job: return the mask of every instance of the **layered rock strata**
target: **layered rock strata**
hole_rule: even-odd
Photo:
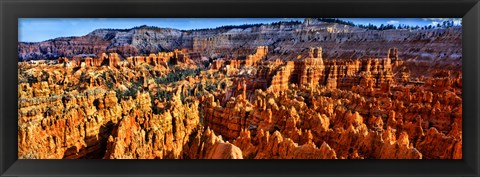
[[[462,159],[462,84],[461,65],[441,60],[427,62],[415,59],[405,60],[399,57],[399,48],[390,48],[384,58],[351,58],[339,59],[325,57],[322,47],[311,47],[290,57],[286,56],[272,60],[267,57],[275,52],[264,46],[260,46],[253,50],[242,50],[238,52],[248,54],[215,60],[209,63],[197,61],[205,56],[200,53],[185,49],[124,58],[118,53],[105,53],[92,57],[75,58],[61,57],[55,61],[41,60],[33,62],[19,62],[18,107],[18,155],[20,159],[67,159],[90,158],[119,159],[349,159]]]

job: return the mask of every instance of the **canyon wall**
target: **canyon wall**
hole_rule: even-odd
[[[450,59],[457,59],[462,56],[461,41],[462,31],[461,27],[441,28],[422,30],[397,29],[389,30],[371,30],[333,23],[320,22],[313,19],[307,19],[302,23],[285,22],[278,24],[260,24],[245,28],[221,28],[197,30],[180,30],[168,28],[162,28],[143,26],[125,30],[102,29],[96,30],[84,36],[78,37],[58,38],[36,43],[27,43],[19,42],[19,60],[44,59],[49,59],[61,57],[90,56],[105,52],[115,52],[124,58],[136,55],[147,55],[161,51],[172,51],[179,48],[187,48],[197,52],[202,52],[211,56],[222,50],[221,55],[230,54],[234,50],[248,48],[253,49],[259,46],[267,46],[277,54],[285,55],[302,50],[307,46],[323,46],[325,56],[332,58],[348,58],[385,56],[387,49],[397,46],[400,51],[399,56],[406,59],[411,58],[431,59],[435,58]],[[396,45],[402,42],[406,42],[411,45]]]

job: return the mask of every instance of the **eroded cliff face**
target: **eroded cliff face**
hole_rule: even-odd
[[[231,55],[232,51],[236,51],[246,48],[252,49],[266,44],[273,52],[270,54],[287,56],[296,54],[307,46],[316,46],[321,43],[326,57],[333,58],[355,58],[367,56],[380,57],[386,55],[387,49],[397,47],[401,50],[400,57],[405,58],[432,59],[459,59],[462,53],[461,44],[461,27],[441,28],[422,30],[399,29],[395,30],[371,30],[334,23],[321,22],[314,19],[306,19],[303,23],[284,22],[277,24],[254,25],[250,27],[204,29],[200,30],[181,30],[166,28],[160,28],[144,26],[125,30],[102,29],[96,30],[84,36],[79,37],[59,38],[37,43],[19,43],[19,60],[44,59],[49,59],[61,57],[74,57],[93,56],[103,52],[115,52],[124,57],[139,55],[147,55],[161,51],[172,51],[179,48],[186,48],[198,52],[202,52],[209,57],[221,55]],[[410,45],[398,45],[398,43],[407,43]]]
[[[23,159],[70,159],[85,158],[122,159],[462,159],[462,87],[461,58],[437,56],[432,60],[428,60],[420,54],[403,49],[411,47],[419,51],[431,49],[417,45],[435,46],[435,40],[460,40],[455,28],[444,29],[443,33],[430,34],[430,42],[424,45],[418,37],[415,42],[402,39],[416,32],[375,35],[364,35],[369,40],[404,41],[396,47],[390,47],[381,51],[384,55],[370,54],[361,42],[339,53],[333,55],[328,41],[323,41],[327,48],[316,45],[301,49],[286,42],[276,47],[266,46],[235,48],[235,44],[213,38],[207,43],[198,43],[198,37],[190,39],[194,42],[190,49],[184,42],[168,44],[172,40],[187,39],[189,35],[209,36],[218,34],[209,30],[188,32],[171,29],[138,28],[133,31],[98,30],[90,34],[104,41],[115,40],[117,46],[128,40],[130,34],[136,36],[132,43],[143,46],[152,52],[147,55],[136,55],[126,57],[122,54],[99,50],[98,54],[78,57],[60,57],[56,60],[39,60],[18,62],[18,158]],[[281,30],[287,35],[305,33],[296,29],[328,31],[328,35],[336,35],[335,40],[348,36],[359,41],[364,33],[377,33],[350,27],[332,27],[324,23],[306,21],[307,24],[291,24],[277,27],[269,26],[252,27],[250,33]],[[238,37],[243,30],[219,30],[228,34],[224,39],[239,40],[250,37]],[[149,43],[161,43],[175,49],[168,52],[161,52]],[[361,51],[362,56],[350,55],[345,58],[346,51]],[[446,52],[454,53],[462,50],[456,46]],[[285,53],[279,52],[279,46],[290,51]],[[146,36],[153,38],[145,42],[140,39]],[[380,42],[382,49],[391,45]],[[212,59],[210,51],[218,55]],[[354,33],[359,36],[350,36],[345,33]],[[218,47],[210,50],[212,44]],[[304,41],[302,45],[312,44]],[[350,41],[339,42],[343,45]]]
[[[19,63],[19,102],[18,121],[19,158],[51,159],[66,158],[139,158],[143,159],[158,158],[184,158],[183,148],[188,141],[191,134],[198,131],[204,132],[199,123],[198,100],[186,100],[182,97],[185,86],[178,82],[185,73],[193,75],[194,69],[187,69],[196,66],[182,57],[173,57],[173,55],[181,56],[180,51],[171,54],[173,58],[168,58],[164,65],[156,63],[157,56],[141,57],[134,62],[124,61],[120,62],[116,54],[104,54],[97,58],[87,58],[79,60],[70,60],[66,58],[60,58],[57,64],[40,64]],[[207,133],[212,138],[217,138],[221,147],[214,147],[220,152],[234,147],[223,147],[222,141],[213,134]],[[181,67],[183,70],[168,69],[168,60],[178,60],[177,64],[173,67]],[[189,82],[182,80],[188,85],[193,85],[196,81]],[[169,86],[170,83],[180,84],[179,86]],[[237,153],[231,158],[241,158]],[[158,56],[168,55],[168,53],[160,53]],[[171,72],[181,72],[180,76]]]

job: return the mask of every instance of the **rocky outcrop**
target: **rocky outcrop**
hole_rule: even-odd
[[[222,136],[218,136],[211,130],[207,127],[204,132],[198,131],[194,138],[190,139],[189,143],[185,146],[185,150],[186,158],[193,159],[243,159],[243,155],[241,150],[236,146],[228,142],[224,142]]]
[[[102,154],[102,146],[104,146],[107,139],[106,135],[111,129],[113,124],[118,121],[122,113],[122,107],[117,103],[117,99],[114,92],[107,92],[101,89],[97,89],[79,94],[68,94],[45,97],[19,98],[19,130],[18,134],[19,144],[19,158],[53,159],[64,158],[92,158]]]
[[[261,128],[254,139],[251,138],[250,131],[243,131],[234,144],[241,148],[246,157],[257,159],[337,159],[334,149],[333,151],[325,142],[319,147],[317,147],[313,142],[309,142],[300,146],[292,140],[288,138],[283,138],[280,132],[276,131],[271,135],[269,135],[269,132],[264,132]],[[253,144],[259,144],[256,146]]]
[[[428,130],[426,134],[425,139],[418,144],[418,148],[423,152],[425,157],[431,159],[431,158],[450,159],[461,159],[462,157],[461,149],[462,145],[461,139],[458,134],[453,132],[449,135],[444,134],[432,127]],[[458,130],[452,130],[457,132]]]
[[[298,84],[301,85],[308,85],[308,87],[315,87],[320,84],[318,83],[323,83],[324,75],[324,70],[325,68],[322,57],[322,49],[321,47],[318,47],[314,48],[310,48],[309,50],[308,57],[297,62],[296,61],[296,65],[298,65],[298,70],[296,67],[294,72],[298,73],[298,78],[295,78],[298,80]]]
[[[301,87],[314,88],[319,85],[323,85],[331,89],[340,88],[350,88],[357,85],[367,85],[370,81],[376,88],[381,87],[385,91],[389,91],[391,85],[394,84],[393,73],[393,69],[390,58],[378,59],[371,59],[363,60],[359,59],[355,60],[333,61],[323,62],[322,55],[322,50],[321,46],[316,48],[310,48],[309,51],[308,56],[302,59],[286,62],[282,67],[281,65],[271,79],[269,90],[276,92],[288,90],[290,84],[296,84]]]
[[[18,46],[19,50],[18,56],[20,61],[35,59],[56,59],[60,57],[89,56],[91,57],[103,52],[117,53],[123,57],[146,55],[160,51],[170,51],[181,48],[188,48],[195,52],[205,53],[210,57],[218,53],[231,55],[232,48],[238,50],[246,48],[254,49],[258,46],[266,45],[278,54],[295,53],[303,50],[305,46],[316,46],[320,42],[326,55],[331,58],[349,58],[386,56],[389,48],[398,47],[398,56],[402,58],[418,58],[430,60],[435,58],[450,59],[460,59],[463,49],[456,47],[461,45],[461,27],[441,28],[422,30],[399,29],[395,30],[372,30],[334,23],[327,23],[312,19],[305,19],[303,23],[299,22],[283,22],[279,24],[263,24],[247,26],[229,27],[221,27],[213,29],[191,30],[182,30],[144,26],[124,30],[102,29],[96,30],[84,36],[78,37],[58,38],[36,43],[26,43],[20,42]],[[407,41],[409,45],[397,45]]]
[[[183,157],[182,147],[199,122],[198,103],[193,102],[185,103],[179,99],[181,89],[177,88],[172,100],[164,110],[153,110],[154,98],[158,98],[157,93],[145,92],[157,85],[153,79],[149,81],[148,77],[158,77],[166,73],[165,68],[152,68],[149,72],[150,65],[139,66],[144,69],[136,70],[134,66],[121,65],[118,61],[118,55],[112,53],[100,55],[103,65],[112,67],[100,67],[94,66],[73,68],[64,66],[65,63],[72,63],[77,61],[60,58],[61,63],[41,64],[19,64],[19,69],[23,71],[19,76],[18,94],[19,100],[18,122],[19,158],[51,159],[104,158],[179,158]],[[95,65],[96,60],[90,60],[90,65]],[[173,94],[171,87],[169,92]]]
[[[244,95],[240,95],[235,98],[232,98],[227,102],[225,107],[222,107],[219,102],[215,101],[213,95],[209,95],[206,99],[203,110],[205,122],[206,126],[209,126],[213,130],[217,132],[227,139],[233,139],[239,136],[241,130],[246,127],[246,119],[252,106],[244,97]]]
[[[45,43],[47,53],[37,52],[34,46],[31,51],[22,42],[19,55],[27,57],[55,56],[57,60],[35,60],[18,63],[18,158],[23,159],[97,158],[112,159],[462,159],[462,88],[461,59],[446,55],[427,61],[419,52],[436,53],[445,49],[434,45],[436,40],[451,41],[446,46],[458,44],[457,28],[409,31],[374,31],[320,22],[309,19],[302,24],[288,23],[282,26],[260,25],[237,29],[220,28],[213,30],[183,31],[150,27],[140,27],[129,30],[97,30],[88,35],[88,39],[101,41],[97,47],[98,55],[90,55],[88,43],[80,38],[68,38],[77,41],[70,46],[72,51],[79,47],[86,48],[80,56],[66,50],[53,49]],[[452,46],[447,53],[454,54],[462,50]],[[257,39],[259,32],[270,40]],[[63,52],[75,57],[58,55],[54,52]],[[308,44],[321,41],[322,47]]]
[[[145,110],[131,110],[128,116],[123,117],[118,126],[109,137],[107,148],[104,158],[111,159],[163,159],[167,158],[176,159],[183,157],[183,146],[188,142],[188,137],[193,131],[199,123],[197,108],[197,104],[183,105],[178,97],[170,109],[159,115],[151,113],[149,94],[139,95],[139,98],[144,97],[144,101],[139,103],[145,105]]]

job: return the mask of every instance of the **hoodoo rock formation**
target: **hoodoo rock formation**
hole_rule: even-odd
[[[31,60],[18,62],[18,158],[23,159],[76,159],[80,158],[127,159],[462,159],[462,98],[461,47],[453,46],[461,41],[458,27],[411,31],[403,30],[372,31],[308,19],[303,23],[288,23],[277,26],[264,25],[240,29],[223,29],[188,31],[147,27],[140,27],[129,30],[97,30],[84,37],[62,38],[39,43],[19,43],[19,59],[57,58],[54,60]],[[260,38],[259,32],[266,36]]]

